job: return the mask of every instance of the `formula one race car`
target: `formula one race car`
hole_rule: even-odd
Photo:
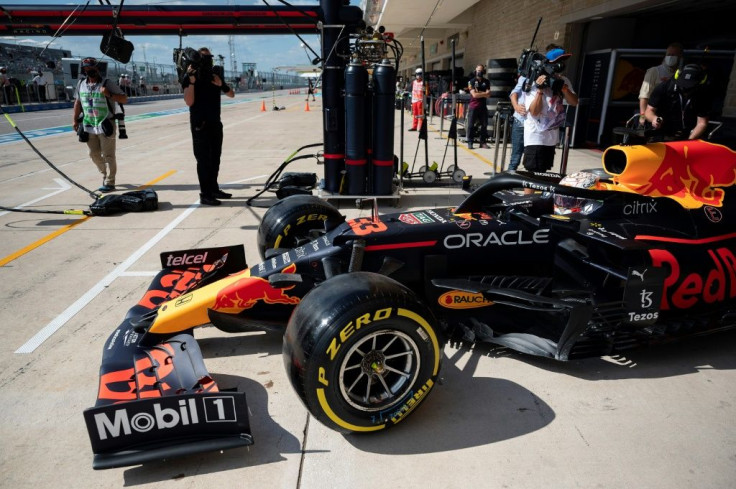
[[[310,413],[322,423],[340,432],[380,431],[402,421],[427,398],[440,372],[443,344],[450,338],[489,342],[529,354],[564,360],[606,354],[644,344],[736,327],[736,152],[701,140],[608,148],[603,156],[603,169],[564,177],[556,174],[504,173],[489,180],[455,208],[439,208],[346,220],[333,206],[311,195],[294,195],[276,203],[264,215],[257,237],[263,262],[247,268],[242,246],[162,253],[163,270],[105,344],[96,407],[84,411],[98,469],[252,443],[244,392],[220,392],[205,367],[191,328],[209,323],[229,333],[264,328],[284,332],[283,355],[288,377]]]

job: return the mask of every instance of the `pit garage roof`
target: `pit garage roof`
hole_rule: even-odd
[[[318,34],[317,24],[321,10],[319,6],[236,6],[214,5],[185,6],[171,5],[126,5],[120,10],[117,27],[126,35],[152,35],[169,34],[173,35],[286,34],[294,32],[301,34]],[[52,36],[61,29],[64,36],[77,35],[81,36],[105,34],[111,30],[115,6],[91,6],[83,7],[52,5],[18,5],[0,5],[0,36],[33,35],[45,35]]]

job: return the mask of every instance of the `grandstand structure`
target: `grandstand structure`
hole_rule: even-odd
[[[135,61],[124,64],[96,53],[73,53],[69,50],[48,48],[8,43],[0,43],[0,66],[5,66],[12,85],[12,90],[0,90],[0,104],[8,105],[62,101],[72,101],[77,75],[70,77],[69,70],[64,69],[70,59],[80,60],[88,56],[93,56],[107,62],[106,77],[119,82],[121,75],[126,75],[130,82],[128,93],[132,96],[140,96],[181,93],[175,65]],[[299,76],[282,72],[263,72],[257,70],[255,63],[243,63],[243,70],[239,73],[225,69],[225,78],[237,91],[283,89],[301,87],[305,84]],[[40,73],[45,81],[45,85],[39,88],[31,81]],[[141,87],[140,79],[145,79],[145,88]]]

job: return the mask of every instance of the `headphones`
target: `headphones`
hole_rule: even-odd
[[[698,84],[703,85],[707,82],[707,73],[699,66],[694,64],[690,64],[685,66],[681,69],[677,69],[674,75],[674,80],[678,80],[681,74],[681,72],[688,68],[697,69],[700,74],[701,79]]]

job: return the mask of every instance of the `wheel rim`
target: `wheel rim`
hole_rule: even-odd
[[[402,400],[412,387],[421,367],[418,345],[407,334],[393,330],[383,330],[369,335],[359,341],[349,349],[340,366],[339,376],[341,393],[345,402],[357,410],[373,412],[390,408]]]
[[[309,229],[301,233],[288,237],[285,239],[278,240],[276,244],[278,248],[283,248],[292,249],[303,246],[327,233],[321,229]]]

